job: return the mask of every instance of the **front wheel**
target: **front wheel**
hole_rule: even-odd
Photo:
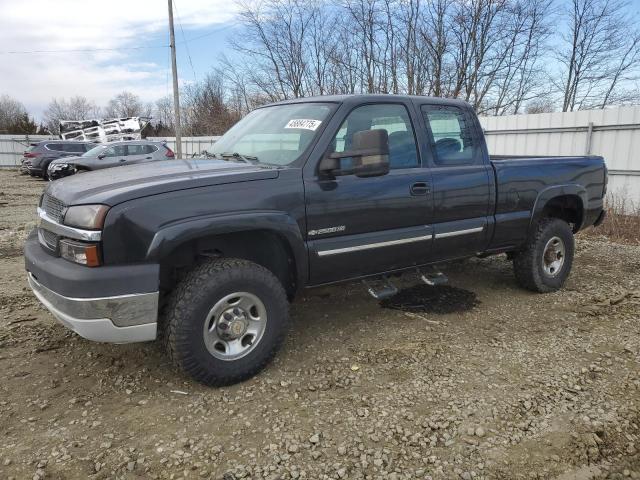
[[[286,294],[279,280],[267,269],[249,261],[237,259],[214,259],[202,263],[189,272],[173,292],[163,312],[160,325],[163,342],[174,363],[198,381],[210,386],[228,385],[247,379],[262,370],[273,357],[283,341],[288,325],[288,304]]]
[[[515,277],[518,283],[523,287],[529,290],[544,293],[556,291],[563,286],[571,270],[575,248],[573,233],[570,227],[565,221],[555,218],[544,218],[539,223],[533,234],[529,239],[524,249],[514,255],[513,260]]]

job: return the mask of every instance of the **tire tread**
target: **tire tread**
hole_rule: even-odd
[[[232,258],[209,259],[194,267],[172,291],[161,312],[160,332],[159,338],[172,363],[185,371],[195,379],[209,386],[222,386],[240,382],[256,374],[266,366],[277,352],[286,335],[289,307],[285,291],[280,281],[268,269],[247,260]],[[223,284],[237,279],[239,274],[248,275],[265,284],[276,292],[275,300],[285,313],[285,328],[280,329],[267,354],[262,356],[258,362],[243,370],[239,369],[231,375],[223,375],[204,367],[200,361],[192,354],[187,324],[191,318],[193,305],[203,300],[207,290],[200,287],[212,282]]]
[[[549,230],[566,229],[570,230],[569,225],[561,219],[550,217],[545,217],[539,221],[532,235],[530,235],[523,250],[514,255],[513,262],[515,278],[518,284],[522,287],[528,290],[541,293],[546,293],[556,291],[559,287],[552,286],[547,284],[542,277],[538,264],[537,248]],[[570,255],[566,256],[565,265],[562,267],[568,270],[565,277],[569,274],[572,264],[573,254],[573,246],[566,245],[567,253],[570,248]]]

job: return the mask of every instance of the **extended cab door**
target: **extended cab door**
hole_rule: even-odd
[[[466,107],[448,104],[425,104],[420,105],[421,114],[431,151],[426,157],[431,172],[433,204],[434,243],[432,253],[432,260],[437,261],[473,255],[485,250],[489,242],[493,226],[494,188],[493,172],[486,158],[482,132],[472,111]]]
[[[372,274],[424,263],[430,255],[432,228],[429,224],[431,207],[429,172],[421,164],[411,113],[412,105],[408,103],[380,103],[352,106],[343,105],[327,128],[319,145],[330,145],[307,162],[304,173],[307,227],[311,284],[317,284]],[[355,132],[382,129],[388,132],[390,172],[386,175],[364,178],[351,175],[323,178],[318,171],[318,165],[321,159],[333,152],[349,151]],[[345,169],[353,158],[345,158],[341,167]]]

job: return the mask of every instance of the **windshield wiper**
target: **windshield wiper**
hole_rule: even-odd
[[[254,164],[258,162],[258,157],[249,155],[245,155],[235,152],[232,153],[228,152],[224,152],[219,154],[223,159],[225,159],[230,157],[244,161],[245,163]]]

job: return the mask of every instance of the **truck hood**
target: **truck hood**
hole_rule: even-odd
[[[45,191],[67,205],[86,204],[105,204],[111,206],[137,198],[174,191],[222,184],[278,178],[278,170],[264,166],[219,160],[175,160],[116,167],[73,175],[50,183]]]

